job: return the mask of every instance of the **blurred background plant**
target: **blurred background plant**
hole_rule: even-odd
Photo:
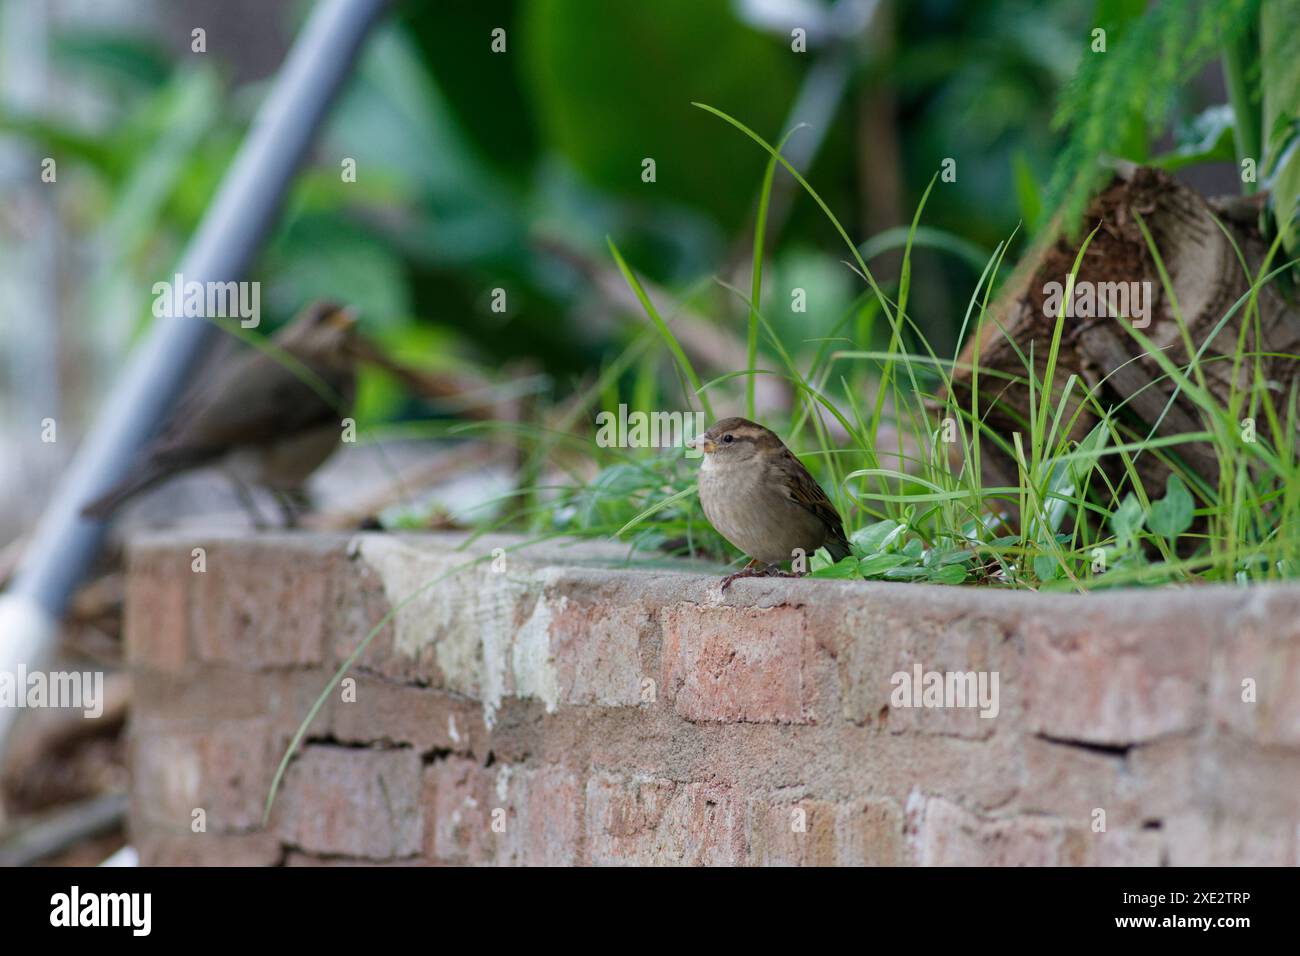
[[[374,41],[257,267],[265,314],[279,323],[308,299],[327,294],[359,305],[371,334],[404,355],[495,371],[514,359],[546,373],[554,400],[569,395],[630,342],[642,320],[589,279],[610,266],[603,237],[615,234],[636,268],[668,290],[697,289],[694,312],[720,327],[736,328],[744,309],[706,277],[738,277],[749,265],[741,255],[766,157],[689,103],[696,99],[730,111],[772,138],[807,112],[823,120],[795,138],[819,142],[808,168],[856,236],[870,236],[901,224],[942,156],[963,156],[962,176],[930,224],[963,237],[965,255],[919,251],[915,265],[931,334],[944,339],[982,256],[1019,218],[1011,167],[1044,177],[1058,137],[1048,128],[1055,92],[1070,74],[1085,20],[1074,4],[1036,5],[1033,17],[1024,3],[814,4],[671,0],[656,5],[488,1],[444,9],[404,3]],[[152,283],[168,277],[305,9],[304,4],[116,2],[97,4],[3,0],[0,5],[4,58],[0,104],[0,288],[5,448],[3,535],[10,538],[40,510],[42,494],[130,346],[149,323]],[[832,234],[824,218],[806,202],[794,202],[787,222],[769,222],[770,280],[807,289],[807,313],[773,313],[791,343],[816,339],[856,295],[857,279],[822,252]],[[393,382],[374,375],[364,386],[361,426],[424,415]],[[57,418],[61,441],[45,447],[33,422]],[[790,23],[808,29],[807,54],[793,53]],[[57,189],[38,177],[45,156],[56,161]],[[506,29],[506,54],[491,51],[491,30]],[[206,53],[191,51],[193,28],[206,29]],[[356,160],[356,182],[342,182],[340,163]],[[656,162],[655,183],[642,182],[642,159]],[[491,310],[497,287],[505,291],[505,312]],[[828,78],[827,59],[843,62]]]
[[[605,246],[611,235],[725,412],[754,409],[823,454],[816,467],[834,481],[828,448],[846,437],[803,414],[791,368],[810,369],[837,392],[841,377],[872,407],[879,361],[829,362],[835,351],[955,354],[972,295],[995,252],[1010,266],[1048,227],[1053,212],[1085,201],[1105,156],[1164,165],[1206,194],[1240,191],[1236,152],[1256,150],[1270,182],[1295,182],[1293,32],[1259,28],[1259,0],[1207,3],[836,0],[663,0],[652,5],[559,0],[488,0],[453,7],[402,2],[372,43],[255,269],[270,327],[313,298],[329,295],[360,307],[369,336],[430,373],[465,373],[512,415],[467,424],[464,395],[423,399],[380,370],[364,378],[357,420],[369,440],[436,438],[444,447],[511,446],[515,471],[479,487],[478,501],[402,503],[381,516],[388,525],[427,525],[438,516],[515,526],[613,534],[656,501],[689,488],[690,466],[656,450],[598,450],[589,438],[597,410],[698,407]],[[302,3],[0,0],[4,60],[0,80],[0,336],[5,457],[0,539],[14,538],[30,521],[124,355],[149,324],[152,283],[168,277],[306,8]],[[784,152],[816,189],[880,281],[882,300],[846,265],[835,223],[777,166],[763,216],[761,285],[752,284],[755,224],[768,153],[692,102],[712,105],[774,143],[789,133]],[[685,493],[632,537],[634,544],[726,555]],[[959,174],[932,195],[916,228],[910,223],[936,170],[955,158]],[[896,343],[881,301],[897,301],[906,271],[907,326]],[[889,510],[840,497],[855,526]],[[888,442],[905,458],[918,434],[910,425]],[[769,375],[744,376],[751,342]],[[57,189],[38,178],[45,157],[57,163]],[[41,441],[43,420],[58,420],[59,442]],[[873,427],[894,428],[896,409],[886,404]],[[755,291],[769,331],[749,317]],[[1279,18],[1295,4],[1279,0],[1264,15]],[[1095,29],[1103,28],[1110,48],[1097,55]],[[194,29],[205,29],[205,52],[193,51]]]

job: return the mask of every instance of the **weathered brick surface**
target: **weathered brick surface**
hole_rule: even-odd
[[[132,751],[134,814],[139,820],[156,824],[166,832],[190,831],[199,810],[208,832],[248,831],[261,821],[262,807],[257,790],[264,792],[271,780],[271,736],[269,723],[261,718],[221,720],[204,729],[193,728],[174,732],[159,730],[136,734]]]
[[[281,844],[274,834],[263,832],[245,834],[163,833],[156,830],[136,830],[132,834],[132,842],[138,852],[141,866],[211,866],[220,867],[271,866],[280,863],[283,851]]]
[[[459,863],[486,862],[495,858],[496,836],[492,828],[493,812],[497,808],[491,773],[473,759],[451,757],[436,763],[424,772],[421,800],[424,816],[422,844],[425,858],[438,863]]]
[[[127,654],[138,671],[182,672],[190,660],[189,591],[190,579],[185,573],[192,565],[187,553],[179,547],[135,553],[130,561],[125,604],[124,632],[127,640]]]
[[[806,618],[796,607],[756,608],[717,607],[705,609],[693,604],[667,608],[663,616],[663,688],[672,695],[676,712],[689,720],[766,723],[810,723],[815,721],[810,663],[812,644],[806,632]]]
[[[309,548],[296,538],[272,537],[265,541],[241,540],[216,542],[206,547],[206,571],[199,573],[186,569],[192,576],[190,592],[193,603],[193,641],[197,656],[204,661],[265,667],[320,664],[324,659],[325,629],[329,576],[320,572],[321,552],[303,554],[304,560],[285,562],[284,547]]]
[[[366,743],[377,742],[412,746],[419,753],[437,750],[465,753],[481,750],[488,740],[481,706],[475,701],[432,689],[361,676],[354,678],[356,687],[341,687],[334,695],[331,726],[334,737],[345,743]]]
[[[125,637],[134,674],[132,831],[145,863],[291,865],[1295,865],[1300,849],[1300,588],[1206,589],[1065,596],[834,582],[745,579],[720,595],[713,575],[611,569],[624,549],[549,544],[509,554],[504,567],[474,560],[517,541],[487,538],[464,550],[454,535],[275,536],[189,540],[177,534],[137,541],[130,555]],[[981,717],[975,707],[897,706],[895,676],[922,673],[998,675],[997,716]],[[260,818],[274,767],[338,666],[398,606],[341,686],[328,692],[288,770],[267,829]],[[192,548],[205,547],[208,571],[191,571]]]
[[[374,750],[310,745],[291,766],[285,778],[283,795],[270,824],[288,845],[313,853],[383,860],[416,856],[421,850],[420,757],[410,749]]]
[[[586,823],[592,864],[734,865],[745,861],[745,808],[732,786],[713,781],[678,784],[665,779],[640,779],[600,773],[589,780],[586,792]]]

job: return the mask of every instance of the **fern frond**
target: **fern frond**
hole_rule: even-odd
[[[1226,46],[1234,42],[1258,20],[1260,0],[1163,0],[1126,24],[1096,24],[1107,31],[1105,52],[1086,51],[1073,80],[1064,91],[1052,125],[1069,130],[1066,144],[1059,158],[1048,188],[1049,207],[1064,212],[1064,221],[1076,229],[1087,201],[1107,174],[1103,161],[1107,156],[1145,162],[1147,140],[1166,130],[1178,91]]]

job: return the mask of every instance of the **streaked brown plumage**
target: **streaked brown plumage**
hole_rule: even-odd
[[[704,513],[718,533],[753,559],[750,569],[757,563],[771,568],[792,559],[797,549],[809,556],[822,546],[837,560],[851,553],[838,512],[810,473],[773,432],[751,421],[736,417],[717,421],[697,443],[704,456],[699,477],[699,494]]]
[[[129,498],[176,474],[204,465],[221,463],[237,481],[264,486],[286,495],[298,493],[306,479],[338,446],[343,418],[348,415],[355,395],[354,313],[331,302],[313,303],[272,338],[272,343],[307,370],[307,377],[262,350],[240,353],[217,368],[209,380],[176,408],[133,472],[117,486],[82,510],[89,517],[106,517]],[[315,376],[315,386],[304,379]],[[337,399],[328,401],[322,391]]]

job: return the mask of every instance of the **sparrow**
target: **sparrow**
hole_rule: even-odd
[[[234,483],[242,503],[260,527],[261,523],[246,485],[255,484],[274,491],[289,525],[295,524],[295,504],[300,501],[305,479],[332,454],[340,439],[343,419],[349,414],[356,392],[356,312],[330,302],[312,303],[270,340],[291,362],[259,350],[238,354],[217,367],[208,381],[180,402],[138,465],[121,483],[82,509],[85,516],[104,519],[131,497],[177,474],[205,465],[219,464]]]
[[[798,549],[808,556],[823,546],[836,561],[851,553],[839,513],[807,469],[772,431],[743,417],[721,419],[691,445],[703,454],[698,483],[699,495],[706,518],[723,537],[752,559],[744,569],[722,580],[723,591],[735,578],[779,573],[779,563],[792,559]]]

